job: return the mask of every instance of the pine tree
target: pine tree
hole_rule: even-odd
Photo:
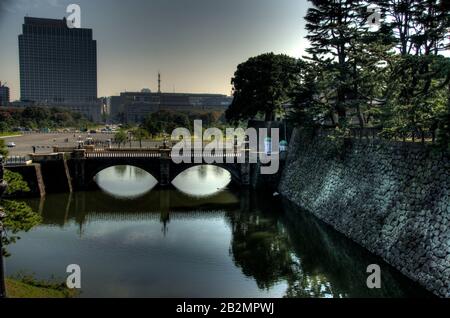
[[[386,90],[386,101],[385,114],[388,118],[386,129],[390,135],[402,137],[410,133],[418,133],[423,137],[426,132],[434,133],[442,117],[442,111],[446,96],[446,86],[450,78],[449,67],[450,59],[439,56],[440,52],[449,48],[449,31],[450,21],[448,11],[444,6],[445,1],[433,0],[384,0],[379,2],[385,15],[384,26],[390,29],[394,35],[392,43],[396,46],[398,54],[391,59],[392,71]]]
[[[385,29],[377,32],[372,32],[368,24],[369,13],[366,1],[328,0],[311,0],[313,8],[309,9],[305,18],[308,32],[307,38],[312,46],[306,50],[315,66],[322,74],[329,73],[321,77],[328,79],[328,84],[317,98],[332,97],[328,98],[330,113],[330,120],[333,125],[345,126],[347,121],[357,117],[360,126],[364,127],[372,117],[371,108],[374,101],[380,97],[380,78],[384,75],[383,58],[389,50],[391,42],[384,39],[389,36]]]
[[[447,94],[447,100],[446,109],[443,111],[438,120],[437,129],[437,143],[444,149],[446,149],[450,154],[450,84],[448,85]]]

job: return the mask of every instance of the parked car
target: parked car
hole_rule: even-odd
[[[12,148],[16,147],[16,144],[13,142],[8,142],[7,145],[8,148]]]

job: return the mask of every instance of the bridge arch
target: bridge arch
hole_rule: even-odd
[[[239,167],[232,164],[220,163],[181,163],[179,164],[172,164],[170,168],[170,179],[171,183],[181,174],[186,171],[193,167],[206,166],[214,166],[219,167],[231,174],[231,182],[235,184],[241,184],[241,177]]]
[[[158,184],[159,182],[159,167],[153,167],[150,165],[142,163],[138,163],[134,162],[135,163],[123,162],[124,163],[116,162],[104,162],[106,163],[96,164],[91,166],[87,165],[85,168],[85,178],[86,184],[88,189],[98,189],[99,185],[96,183],[95,178],[99,173],[109,168],[120,166],[128,166],[137,168],[141,169],[146,172],[150,175],[155,179]]]
[[[241,186],[250,186],[252,166],[248,163],[229,163],[225,162],[221,163],[216,162],[212,163],[202,162],[197,163],[193,162],[189,163],[175,163],[167,152],[157,153],[149,153],[138,151],[132,153],[117,151],[99,151],[90,153],[82,152],[79,153],[75,151],[72,156],[69,162],[72,177],[72,182],[73,188],[77,190],[96,189],[98,188],[93,178],[101,171],[114,166],[126,165],[140,168],[153,176],[161,187],[170,186],[175,178],[184,171],[192,167],[206,165],[218,166],[229,172],[231,176],[232,183]]]

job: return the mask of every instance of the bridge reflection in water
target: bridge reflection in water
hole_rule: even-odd
[[[136,197],[131,201],[112,196],[106,192],[100,191],[94,193],[88,192],[79,192],[64,194],[56,194],[42,198],[38,200],[29,200],[29,205],[43,217],[43,224],[63,227],[69,223],[74,222],[79,225],[81,236],[85,223],[102,220],[113,221],[138,221],[159,219],[163,224],[165,233],[167,230],[167,226],[171,219],[202,218],[215,218],[224,216],[224,209],[232,209],[237,210],[245,207],[241,205],[246,201],[241,201],[234,195],[227,191],[221,191],[212,196],[193,199],[188,195],[172,189],[160,189],[156,191],[151,191],[142,196]]]
[[[68,194],[52,195],[42,200],[29,200],[30,204],[43,215],[42,230],[55,232],[54,228],[71,229],[75,223],[78,227],[78,239],[72,238],[70,248],[90,250],[94,244],[94,254],[88,254],[80,262],[97,265],[88,267],[89,271],[96,272],[84,283],[83,296],[144,296],[211,297],[279,296],[296,297],[383,297],[428,296],[430,295],[378,259],[310,215],[279,198],[244,190],[236,192],[225,190],[204,198],[193,198],[175,190],[164,190],[160,189],[131,200],[120,199],[103,192],[83,192]],[[366,286],[366,265],[375,263],[382,266],[382,289],[369,290]],[[131,245],[127,234],[127,243],[120,241],[120,236],[109,237],[103,233],[105,224],[113,225],[114,230],[120,233],[130,226],[138,247]],[[12,255],[25,251],[33,239],[33,233],[23,235],[23,241],[12,247]],[[162,238],[151,232],[151,223],[160,222],[163,234]],[[22,264],[12,263],[8,269],[24,269]],[[142,230],[149,231],[143,240],[138,240],[135,235],[143,235]],[[52,248],[53,242],[49,240],[42,248]],[[193,232],[185,232],[186,227],[195,227]],[[85,252],[75,250],[72,255],[81,255]],[[217,247],[229,245],[228,249],[223,250]],[[177,225],[174,231],[170,230],[172,225]],[[104,288],[115,284],[117,288]],[[175,247],[166,250],[171,243]],[[102,272],[109,273],[103,279]],[[118,281],[109,281],[117,276]],[[86,227],[90,235],[84,233]],[[105,249],[111,252],[104,255]],[[159,277],[165,277],[161,283]],[[35,250],[28,250],[32,255]]]

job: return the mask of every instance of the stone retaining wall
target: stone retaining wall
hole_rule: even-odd
[[[418,144],[396,143],[376,140],[366,141],[346,140],[345,145],[338,147],[328,138],[318,138],[312,139],[299,130],[295,130],[290,143],[290,151],[279,187],[280,193],[298,205],[306,209],[373,253],[380,256],[407,276],[441,297],[450,297],[450,160],[449,155]]]

